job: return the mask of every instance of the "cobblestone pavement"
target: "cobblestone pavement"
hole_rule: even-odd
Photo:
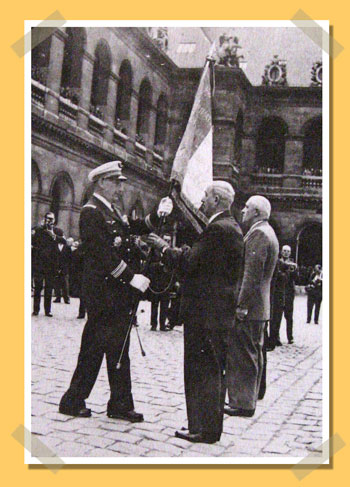
[[[141,357],[136,337],[133,330],[130,350],[135,408],[144,414],[145,422],[136,424],[106,418],[106,406],[109,395],[105,361],[93,391],[87,403],[93,412],[92,417],[87,419],[69,417],[58,413],[58,401],[68,386],[76,362],[84,320],[77,320],[78,299],[72,299],[71,305],[53,304],[54,319],[40,315],[32,320],[32,433],[56,454],[62,457],[297,457],[303,457],[313,452],[313,456],[321,456],[322,430],[322,365],[321,346],[322,318],[320,325],[305,325],[306,296],[297,296],[295,303],[295,344],[286,345],[285,322],[281,325],[281,338],[285,345],[268,354],[268,386],[264,401],[259,401],[255,416],[251,418],[225,417],[223,434],[220,441],[213,445],[189,443],[174,437],[175,430],[187,425],[183,384],[183,340],[182,327],[167,333],[149,331],[149,304],[142,301],[139,314],[140,333],[147,356]],[[33,456],[40,456],[40,452],[32,451]]]

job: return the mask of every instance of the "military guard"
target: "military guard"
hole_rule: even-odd
[[[82,210],[80,218],[80,233],[84,248],[84,266],[82,286],[82,293],[87,309],[88,319],[83,332],[78,362],[68,390],[62,397],[59,408],[61,413],[79,417],[91,417],[91,410],[86,407],[85,401],[89,396],[97,378],[105,353],[111,394],[107,410],[108,417],[137,422],[143,421],[143,415],[135,412],[131,388],[130,364],[128,352],[129,344],[128,340],[122,357],[121,366],[117,371],[117,364],[129,324],[135,289],[145,293],[150,281],[147,277],[139,273],[139,262],[133,250],[131,234],[138,235],[148,233],[156,227],[161,215],[168,215],[172,210],[172,201],[168,198],[163,198],[159,204],[158,209],[143,219],[129,222],[112,202],[121,197],[124,182],[126,178],[122,173],[121,161],[113,161],[100,166],[89,173],[89,179],[94,185],[94,193]]]

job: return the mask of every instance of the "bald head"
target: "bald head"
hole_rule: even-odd
[[[234,200],[235,192],[231,185],[225,181],[218,180],[214,182],[208,186],[202,199],[201,211],[209,218],[213,215],[217,213],[222,211],[229,210]]]
[[[262,196],[258,195],[253,195],[255,196],[250,197],[246,203],[242,211],[242,222],[247,223],[245,224],[251,225],[258,221],[263,220],[268,220],[270,216],[271,212],[271,205],[268,199]]]
[[[253,206],[253,207],[259,211],[260,216],[261,216],[265,219],[269,219],[271,212],[271,205],[268,199],[264,197],[259,195],[254,195],[256,196],[252,196],[249,200]]]
[[[282,249],[281,253],[284,258],[289,258],[291,254],[291,247],[288,245],[284,245],[282,248]]]
[[[230,183],[220,180],[216,180],[218,181],[215,181],[210,185],[208,189],[212,191],[214,195],[215,195],[219,196],[220,200],[226,209],[229,209],[232,204],[234,200],[235,194],[235,192]]]

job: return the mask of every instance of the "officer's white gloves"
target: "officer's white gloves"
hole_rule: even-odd
[[[167,216],[172,212],[173,208],[173,204],[172,200],[168,197],[165,197],[160,201],[157,212],[158,217]]]
[[[141,274],[135,274],[129,284],[143,293],[147,290],[150,284],[150,279],[149,279],[145,276]]]

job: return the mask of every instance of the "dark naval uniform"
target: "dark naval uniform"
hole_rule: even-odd
[[[124,222],[119,212],[111,209],[94,194],[82,210],[80,218],[80,232],[84,248],[84,267],[82,285],[82,294],[87,309],[88,319],[83,332],[78,362],[69,388],[60,401],[60,412],[75,413],[85,407],[85,403],[95,383],[105,353],[111,394],[108,406],[108,414],[116,414],[131,411],[134,407],[131,389],[130,364],[128,355],[129,341],[124,352],[120,370],[115,369],[117,364],[130,321],[130,314],[133,303],[134,289],[129,284],[135,273],[139,272],[139,259],[136,253],[136,246],[131,245],[130,235],[149,233],[157,224],[158,219],[156,211],[142,220],[131,221],[130,224]]]

